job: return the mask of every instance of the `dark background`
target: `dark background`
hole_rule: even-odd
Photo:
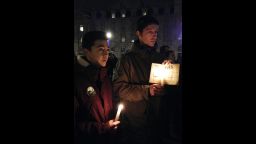
[[[209,2],[183,1],[183,74],[183,124],[184,144],[197,143],[229,143],[233,142],[246,143],[253,143],[254,129],[254,101],[252,100],[255,95],[254,88],[254,33],[253,10],[252,5],[245,2],[225,2],[221,1]],[[74,1],[42,2],[12,2],[3,5],[7,9],[3,12],[2,23],[3,32],[2,43],[2,90],[2,122],[3,140],[11,143],[15,142],[34,143],[73,143],[73,137],[73,40]]]

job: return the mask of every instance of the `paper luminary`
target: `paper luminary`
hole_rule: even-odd
[[[179,71],[180,65],[178,64],[165,65],[163,64],[152,63],[151,67],[150,78],[149,82],[152,83],[157,83],[163,85],[165,84],[170,85],[177,85],[179,78]]]

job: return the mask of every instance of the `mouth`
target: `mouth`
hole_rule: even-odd
[[[150,45],[154,46],[153,45],[157,42],[155,41],[150,41]]]
[[[152,40],[149,42],[155,43],[156,41],[157,40]]]

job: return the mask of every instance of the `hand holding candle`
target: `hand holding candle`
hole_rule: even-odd
[[[123,108],[124,107],[123,104],[119,104],[117,113],[115,119],[115,121],[119,120],[119,118],[121,111]]]
[[[163,91],[164,91],[164,87],[162,85],[158,84],[151,84],[149,88],[150,96],[153,96],[158,95],[158,96],[162,95]]]
[[[107,123],[107,126],[112,129],[117,129],[117,128],[120,123],[120,121],[109,120]]]

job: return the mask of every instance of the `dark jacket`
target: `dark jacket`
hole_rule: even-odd
[[[106,144],[110,138],[109,134],[111,133],[110,129],[107,127],[106,122],[113,118],[113,113],[112,90],[110,81],[107,75],[107,70],[104,68],[99,68],[89,63],[83,59],[79,59],[82,61],[77,61],[74,66],[74,79],[75,101],[75,129],[74,127],[75,133],[75,143],[100,143],[104,142]]]
[[[114,90],[117,95],[119,95],[122,100],[131,102],[135,102],[142,101],[146,99],[148,99],[148,89],[147,85],[149,85],[149,80],[151,65],[153,63],[162,63],[164,59],[163,58],[157,51],[156,53],[156,48],[148,48],[147,46],[139,44],[139,43],[140,42],[136,41],[133,46],[130,52],[126,53],[121,59],[120,64],[118,71],[118,77],[114,82]]]
[[[118,76],[116,80],[114,80],[114,84],[113,86],[115,94],[120,97],[121,101],[123,101],[125,105],[124,113],[123,119],[121,119],[121,124],[124,125],[125,132],[124,137],[128,138],[122,141],[129,141],[133,143],[147,143],[149,139],[148,129],[149,119],[148,114],[152,112],[149,110],[153,107],[150,106],[151,100],[154,104],[156,97],[149,97],[149,81],[151,66],[152,63],[162,63],[164,59],[160,54],[156,52],[156,47],[150,48],[144,45],[141,45],[137,40],[133,46],[130,52],[126,53],[121,59],[118,71]]]
[[[113,74],[115,67],[116,69],[116,65],[118,61],[118,59],[113,53],[109,53],[109,57],[107,62],[108,72],[108,74],[111,81],[113,76],[114,72]]]

